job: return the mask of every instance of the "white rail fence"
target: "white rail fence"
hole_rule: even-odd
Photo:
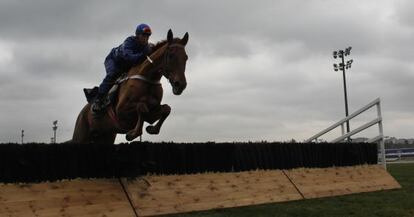
[[[342,135],[339,137],[329,142],[335,143],[343,141],[348,138],[374,125],[378,124],[379,134],[376,136],[366,141],[370,143],[374,142],[378,142],[381,152],[381,162],[386,170],[386,166],[385,149],[383,135],[383,128],[381,110],[380,98],[376,99],[360,109],[329,127],[313,136],[304,142],[310,142],[315,141],[322,136],[327,133],[335,129],[340,126],[341,126]],[[375,106],[376,106],[377,110],[377,118],[364,124],[361,126],[353,130],[348,133],[345,133],[344,128],[344,124],[348,121],[356,117],[367,110]]]

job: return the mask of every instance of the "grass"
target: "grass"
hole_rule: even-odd
[[[313,199],[280,203],[268,204],[255,206],[198,212],[184,214],[170,215],[170,217],[253,217],[334,217],[332,216],[348,217],[414,217],[414,162],[407,164],[388,164],[388,170],[391,174],[401,184],[402,189],[387,191],[364,193],[336,197]]]

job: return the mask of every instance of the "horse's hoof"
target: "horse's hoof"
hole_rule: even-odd
[[[138,137],[139,136],[134,135],[134,133],[127,133],[125,138],[126,138],[127,141],[131,141]]]
[[[150,134],[159,134],[159,129],[158,129],[154,126],[150,126],[152,125],[146,127],[146,131]]]

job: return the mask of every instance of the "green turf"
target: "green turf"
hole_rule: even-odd
[[[303,200],[290,202],[278,203],[238,208],[224,209],[183,214],[171,215],[168,217],[261,217],[333,217],[331,216],[351,217],[414,217],[414,163],[408,164],[393,164],[388,165],[388,170],[392,175],[401,184],[402,189],[377,192],[364,193],[342,196],[326,198]]]

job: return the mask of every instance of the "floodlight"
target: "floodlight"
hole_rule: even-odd
[[[352,47],[348,47],[346,50],[346,55],[350,55],[350,50],[351,52]]]
[[[343,63],[339,63],[339,69],[341,70],[345,69],[343,68],[345,67]]]
[[[337,51],[333,51],[333,56],[336,60],[338,52]]]
[[[338,55],[341,59],[342,58],[344,54],[344,51],[343,50],[339,50]]]

